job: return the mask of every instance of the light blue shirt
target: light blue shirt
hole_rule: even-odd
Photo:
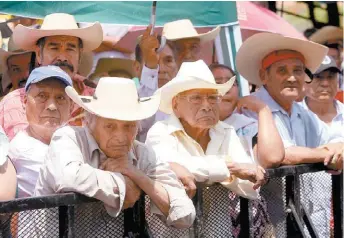
[[[314,148],[324,144],[328,143],[329,139],[329,135],[326,129],[323,125],[318,123],[316,117],[297,103],[293,103],[291,112],[291,116],[272,98],[264,87],[261,87],[258,91],[252,94],[252,95],[256,97],[268,105],[271,111],[278,130],[284,144],[284,147],[287,148],[291,146],[297,146]],[[244,110],[244,114],[250,117],[257,119],[257,114],[250,111]]]
[[[337,113],[337,114],[332,120],[331,124],[328,124],[324,122],[314,113],[310,110],[305,100],[304,100],[300,103],[300,105],[316,118],[316,122],[321,125],[318,125],[324,127],[328,130],[329,137],[331,142],[343,142],[344,140],[344,104],[337,100],[334,101]]]

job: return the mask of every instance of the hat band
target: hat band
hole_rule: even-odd
[[[274,51],[265,57],[262,61],[262,69],[265,70],[269,67],[274,63],[282,60],[291,59],[299,59],[304,65],[305,63],[305,59],[303,55],[301,53],[297,52],[282,52]]]

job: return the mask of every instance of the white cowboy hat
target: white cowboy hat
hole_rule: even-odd
[[[325,44],[329,42],[330,41],[343,41],[343,29],[340,28],[335,26],[325,26],[318,30],[309,37],[309,40],[320,44]]]
[[[220,31],[220,27],[218,26],[212,30],[206,33],[200,34],[198,34],[192,23],[189,19],[182,19],[184,20],[179,20],[171,22],[165,24],[163,28],[162,35],[166,37],[167,40],[174,41],[182,39],[193,38],[199,38],[201,42],[201,43],[209,41],[214,40],[219,33]]]
[[[67,94],[74,102],[87,111],[98,116],[105,118],[127,121],[136,121],[148,118],[155,114],[159,108],[160,100],[160,94],[157,93],[150,97],[143,98],[139,98],[135,84],[132,80],[124,78],[109,77],[105,77],[100,79],[93,96],[79,96],[75,89],[73,87],[67,86],[65,90]]]
[[[328,48],[319,44],[309,41],[288,37],[275,33],[258,33],[249,38],[242,44],[237,53],[236,58],[236,64],[238,72],[249,82],[260,87],[262,84],[259,73],[262,66],[262,60],[270,53],[279,50],[292,50],[301,53],[305,59],[305,65],[313,74],[321,64],[328,51]]]
[[[44,20],[40,29],[35,29],[24,26],[20,24],[16,26],[13,32],[14,43],[19,47],[25,50],[32,50],[35,46],[38,40],[43,37],[52,36],[62,35],[73,36],[77,37],[81,39],[83,43],[83,50],[86,52],[91,51],[99,47],[102,42],[103,38],[103,32],[100,24],[97,22],[90,26],[85,28],[79,28],[75,19],[72,15],[67,14],[63,13],[55,13],[46,16]]]
[[[232,86],[235,80],[235,76],[233,77],[227,82],[223,84],[217,84],[212,73],[208,67],[203,60],[199,60],[195,62],[185,62],[181,65],[180,69],[175,78],[174,78],[158,90],[161,92],[162,97],[160,105],[160,110],[165,113],[170,114],[173,112],[172,105],[172,99],[178,94],[185,91],[193,89],[214,89],[218,90],[219,94],[223,96],[227,93]]]

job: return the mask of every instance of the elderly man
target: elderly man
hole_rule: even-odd
[[[192,62],[201,59],[201,45],[206,42],[213,40],[216,38],[220,31],[220,27],[219,26],[212,30],[206,33],[198,34],[191,21],[187,19],[183,19],[167,23],[164,25],[162,35],[166,37],[166,39],[173,42],[173,48],[177,64],[179,68],[183,62]]]
[[[328,55],[332,57],[335,61],[339,69],[344,66],[342,65],[343,61],[343,29],[335,26],[324,26],[309,37],[309,40],[326,46],[329,48]],[[343,94],[344,86],[343,77],[343,73],[342,71],[339,75],[339,89],[336,98],[342,102],[344,101]],[[342,68],[341,71],[343,70]]]
[[[30,51],[24,51],[15,46],[13,41],[13,37],[10,37],[8,44],[8,52],[0,48],[0,61],[2,66],[3,76],[2,81],[2,85],[3,95],[5,95],[11,91],[20,88],[24,87],[27,79],[29,75],[31,66],[32,52]]]
[[[10,142],[9,157],[12,161],[17,171],[18,187],[18,197],[29,197],[33,195],[34,189],[38,178],[39,170],[43,163],[52,136],[56,129],[65,125],[70,117],[72,107],[72,103],[65,92],[65,86],[72,86],[72,81],[68,74],[56,66],[41,66],[32,71],[25,86],[25,90],[26,94],[24,99],[24,103],[26,110],[26,114],[29,126],[24,130],[19,132]]]
[[[267,104],[272,112],[278,130],[282,139],[285,149],[285,157],[282,163],[287,164],[313,163],[322,162],[326,165],[328,164],[338,169],[342,167],[342,156],[341,154],[343,143],[338,143],[326,144],[330,141],[325,127],[321,127],[316,122],[316,118],[300,106],[295,101],[299,96],[305,81],[305,69],[307,68],[314,73],[321,63],[327,52],[327,48],[315,43],[294,38],[284,37],[278,34],[270,33],[261,33],[253,36],[246,40],[241,47],[238,52],[236,60],[238,71],[250,82],[257,85],[264,85],[253,95]],[[276,225],[280,226],[284,216],[283,206],[281,181],[271,181],[265,188],[269,195],[266,199],[270,205],[269,207],[271,214],[273,214],[272,220]],[[305,181],[303,181],[303,191],[307,191],[313,185],[305,175]],[[318,218],[312,218],[320,222],[316,227],[319,229],[324,224],[324,220],[329,222],[329,216]],[[245,114],[250,117],[257,118],[256,114],[246,110]],[[312,194],[306,192],[309,200],[311,200]],[[313,201],[314,208],[316,205],[317,199]],[[325,233],[321,233],[323,237],[328,237]],[[311,201],[306,202],[309,206]],[[338,138],[340,142],[343,138]],[[316,216],[320,215],[313,213]]]
[[[195,217],[195,210],[191,200],[187,196],[183,188],[174,174],[169,168],[168,164],[157,159],[154,153],[143,144],[135,140],[139,120],[152,116],[157,111],[160,101],[160,96],[156,95],[149,98],[139,99],[134,81],[123,78],[114,78],[108,77],[100,79],[93,97],[87,97],[79,96],[73,87],[69,87],[65,90],[72,100],[87,111],[85,127],[73,127],[67,126],[56,131],[51,141],[45,163],[41,170],[39,179],[36,186],[35,195],[44,195],[70,191],[76,192],[99,199],[104,203],[108,214],[115,217],[125,208],[132,206],[139,197],[141,188],[148,195],[153,203],[152,212],[159,215],[168,225],[180,228],[190,227]],[[89,233],[87,237],[93,237]],[[125,198],[130,201],[124,202]]]
[[[60,67],[67,72],[73,80],[73,85],[81,92],[85,95],[89,95],[93,94],[93,89],[87,87],[82,83],[77,80],[81,77],[76,73],[80,71],[78,67],[81,59],[82,52],[89,52],[98,47],[102,41],[102,30],[99,22],[87,28],[78,28],[77,24],[73,16],[67,14],[59,13],[46,16],[40,29],[36,29],[25,27],[21,25],[16,26],[13,35],[14,44],[24,50],[34,50],[36,54],[36,59],[39,65],[43,66],[50,65],[55,65]],[[26,128],[28,124],[23,105],[25,92],[22,88],[12,92],[5,96],[0,104],[0,123],[10,140],[14,137],[16,133]],[[78,109],[76,107],[72,116],[77,116]]]
[[[258,194],[256,190],[264,180],[264,169],[257,165],[245,152],[233,127],[219,121],[219,105],[221,98],[230,88],[234,82],[234,78],[221,85],[216,84],[213,75],[206,64],[201,59],[200,61],[183,63],[176,77],[159,89],[162,96],[160,110],[171,115],[167,120],[157,122],[148,132],[146,144],[154,150],[158,158],[178,166],[185,170],[190,171],[198,182],[210,185],[216,182],[220,182],[226,187],[241,196],[253,199],[257,198]],[[205,230],[206,234],[212,237],[231,237],[231,222],[225,211],[221,211],[227,216],[215,216],[214,221],[206,220]],[[220,231],[216,228],[211,228],[212,225],[217,226],[220,221],[222,225],[226,224],[226,229]],[[216,200],[214,196],[209,200],[204,202],[209,204]],[[228,193],[225,189],[223,196],[228,197]],[[161,237],[167,235],[160,231]],[[218,204],[217,208],[222,207],[223,204]],[[215,195],[210,192],[209,196]]]

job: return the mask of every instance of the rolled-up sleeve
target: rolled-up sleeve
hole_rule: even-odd
[[[65,192],[75,192],[80,193],[89,197],[92,197],[104,202],[106,209],[111,216],[117,216],[122,209],[125,196],[125,181],[123,177],[120,173],[114,173],[97,169],[86,163],[77,141],[75,134],[63,128],[57,131],[54,135],[48,150],[44,165],[41,167],[39,178],[36,185],[35,192],[36,196]]]
[[[168,216],[164,217],[162,213],[153,203],[151,207],[151,212],[159,216],[168,226],[172,226],[178,228],[187,228],[191,226],[195,218],[195,208],[191,199],[187,195],[183,187],[169,166],[168,163],[158,160],[155,155],[154,151],[146,148],[144,152],[140,155],[141,164],[140,166],[147,176],[154,181],[158,182],[164,187],[167,192],[169,197],[170,207]]]

